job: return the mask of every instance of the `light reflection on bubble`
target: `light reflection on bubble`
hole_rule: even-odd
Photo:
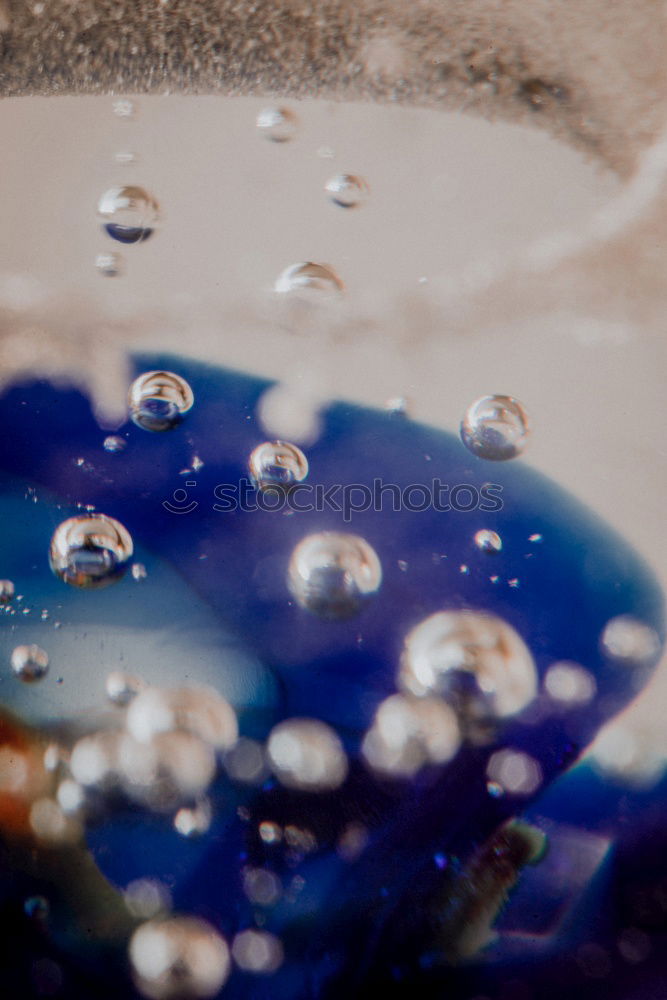
[[[254,449],[249,458],[249,472],[255,484],[261,489],[271,489],[282,488],[286,489],[304,480],[308,474],[309,467],[307,458],[298,446],[284,441],[263,442]]]
[[[129,533],[119,521],[102,514],[75,516],[59,524],[52,538],[49,554],[51,569],[60,579],[72,586],[84,589],[102,588],[120,579],[126,570],[133,552],[133,542]]]
[[[145,683],[141,679],[121,671],[113,671],[106,676],[105,685],[105,689],[107,697],[112,703],[118,706],[123,707],[127,706],[139,692],[145,689]]]
[[[155,1000],[185,1000],[189,998],[210,998],[217,994],[228,977],[231,964],[229,950],[225,941],[212,926],[199,918],[185,917],[172,917],[161,919],[155,919],[143,924],[134,932],[129,945],[129,957],[137,988],[146,996]]]
[[[295,113],[286,107],[266,107],[257,115],[256,124],[258,131],[273,143],[283,143],[292,140],[296,135],[298,128],[298,119]]]
[[[379,706],[372,726],[363,741],[362,751],[367,762],[376,771],[392,776],[406,778],[412,776],[426,764],[442,764],[452,759],[458,751],[461,740],[457,718],[454,710],[440,698],[430,697],[419,698],[398,694],[389,697]]]
[[[176,814],[174,818],[174,828],[181,835],[188,838],[202,835],[209,830],[212,819],[212,813],[211,802],[207,799],[203,799],[193,807],[182,807]]]
[[[368,185],[364,179],[356,175],[341,173],[330,178],[325,185],[325,191],[333,203],[340,207],[349,209],[359,207],[367,200],[369,193]]]
[[[194,405],[194,395],[190,386],[179,374],[163,371],[149,371],[137,377],[129,388],[128,401],[131,419],[136,425],[149,432],[159,433],[174,429]]]
[[[274,290],[278,293],[286,295],[314,304],[325,301],[329,302],[338,299],[345,290],[344,283],[331,266],[324,264],[309,261],[296,263],[287,267],[275,281]]]
[[[49,660],[48,654],[36,644],[16,646],[11,655],[10,661],[13,672],[19,679],[27,683],[31,683],[42,680],[48,672]]]
[[[499,553],[502,549],[502,542],[501,538],[497,532],[487,529],[481,529],[474,535],[474,542],[477,548],[481,551],[489,553]]]
[[[194,687],[174,689],[148,688],[138,694],[130,704],[126,719],[127,730],[138,742],[149,742],[156,734],[177,730],[183,730],[199,737],[202,741],[219,750],[226,750],[233,746],[238,738],[238,725],[235,712],[229,703],[213,689],[208,687]]]
[[[206,792],[215,775],[216,763],[212,748],[192,733],[178,730],[156,734],[150,743],[140,743],[126,733],[119,746],[118,764],[124,792],[131,798],[157,812],[169,812],[202,795]]]
[[[472,740],[484,740],[489,734],[484,732],[493,723],[518,713],[532,701],[537,691],[537,674],[531,654],[518,633],[507,623],[494,615],[466,610],[435,613],[413,628],[406,638],[399,671],[399,684],[405,690],[420,697],[430,694],[437,694],[445,698],[456,710],[465,735]]]
[[[75,815],[82,809],[85,799],[83,788],[76,782],[70,779],[67,779],[59,784],[56,795],[57,801],[64,814],[69,815]]]
[[[514,458],[522,452],[527,444],[529,432],[529,421],[525,410],[521,403],[513,397],[500,395],[490,395],[481,398],[472,403],[466,412],[460,427],[461,439],[470,452],[480,458],[495,461],[503,461]]]
[[[14,583],[10,580],[4,579],[0,581],[0,605],[5,605],[11,602],[14,597],[15,591]]]
[[[270,974],[276,971],[283,963],[284,955],[282,944],[276,936],[268,932],[249,929],[236,935],[232,944],[232,956],[237,965],[245,971],[260,974]]]
[[[110,237],[124,244],[136,244],[147,240],[153,233],[159,218],[159,207],[157,201],[141,187],[130,185],[109,188],[100,198],[98,204],[98,214],[104,222],[104,229]]]
[[[376,553],[366,540],[355,534],[326,531],[305,537],[293,551],[288,568],[288,587],[300,606],[318,616],[330,620],[344,620],[357,614],[367,599],[376,593],[382,581],[382,569]]]
[[[267,755],[272,769],[280,782],[290,788],[313,792],[335,789],[341,785],[347,776],[348,765],[346,755],[341,742],[336,733],[326,724],[317,720],[295,718],[279,723],[270,733],[267,745]]]

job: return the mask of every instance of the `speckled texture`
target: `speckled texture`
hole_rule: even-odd
[[[665,114],[667,64],[664,59],[664,9],[653,0],[579,0],[576,4],[563,0],[418,0],[410,5],[389,0],[319,0],[318,4],[294,0],[250,3],[243,0],[41,0],[0,0],[0,95],[116,92],[279,93],[284,95],[379,99],[471,110],[523,120],[539,117],[551,130],[591,150],[622,171],[630,167],[637,151],[651,139]]]

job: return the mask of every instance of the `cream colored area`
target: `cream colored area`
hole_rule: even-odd
[[[0,226],[6,235],[0,260],[0,361],[5,381],[27,368],[89,384],[100,411],[111,420],[125,405],[125,349],[173,350],[274,377],[324,398],[341,397],[376,406],[395,395],[411,397],[413,417],[454,431],[468,402],[491,391],[520,397],[531,415],[534,433],[525,459],[564,485],[621,531],[667,581],[667,546],[662,513],[666,481],[662,418],[667,342],[664,334],[667,240],[667,146],[657,135],[624,182],[536,130],[457,115],[392,107],[292,102],[301,124],[295,141],[273,145],[255,131],[254,117],[265,101],[250,98],[140,97],[135,120],[120,120],[111,112],[111,98],[10,99],[0,103],[4,155],[0,162]],[[95,202],[107,187],[124,182],[144,184],[163,204],[163,223],[153,239],[138,247],[112,246],[95,217]],[[296,303],[277,296],[272,285],[285,265],[311,259],[333,265],[347,287],[341,302]],[[328,203],[322,186],[338,170],[363,175],[370,187],[370,199],[360,210],[345,211]],[[667,704],[667,669],[641,698],[654,712],[637,717],[636,733],[667,745],[659,706]],[[126,272],[119,278],[103,278],[94,268],[95,255],[112,248],[124,255]],[[118,164],[113,156],[129,149],[137,154],[136,164]],[[374,58],[393,57],[385,46]]]

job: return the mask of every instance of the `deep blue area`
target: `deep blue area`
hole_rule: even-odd
[[[492,799],[486,790],[485,763],[497,745],[523,748],[539,761],[547,784],[571,763],[604,721],[635,695],[633,671],[612,667],[600,656],[599,635],[608,619],[632,613],[664,635],[663,599],[653,575],[620,536],[563,490],[522,462],[491,463],[472,456],[455,436],[391,415],[337,402],[326,410],[321,438],[308,449],[309,483],[373,485],[375,478],[403,489],[412,484],[468,485],[481,494],[492,483],[503,502],[502,510],[394,511],[390,507],[354,513],[348,522],[337,512],[219,511],[220,486],[247,478],[247,456],[266,436],[255,419],[256,402],[269,383],[175,357],[135,358],[135,373],[162,368],[180,373],[192,385],[196,403],[183,422],[170,432],[151,434],[129,422],[116,432],[128,441],[124,452],[110,455],[101,447],[104,437],[83,395],[39,383],[14,387],[0,399],[1,468],[7,484],[20,477],[60,498],[51,529],[83,503],[120,520],[141,545],[171,563],[243,644],[255,652],[279,681],[271,722],[294,715],[317,716],[336,727],[353,757],[380,701],[396,689],[396,671],[404,636],[412,626],[436,610],[466,608],[490,611],[511,623],[531,649],[541,677],[553,660],[577,660],[595,675],[599,695],[587,707],[531,721],[530,712],[505,726],[495,747],[463,750],[449,768],[424,774],[408,785],[378,782],[356,762],[344,787],[332,795],[299,795],[269,783],[262,791],[234,791],[221,780],[216,821],[207,837],[190,844],[171,832],[168,821],[137,813],[117,814],[91,832],[90,844],[103,871],[120,886],[142,875],[160,876],[170,884],[177,910],[203,914],[229,936],[252,922],[252,911],[241,889],[243,864],[271,866],[288,886],[296,874],[306,882],[268,914],[266,926],[283,936],[289,961],[268,981],[234,973],[224,997],[283,1000],[364,995],[374,986],[389,996],[408,996],[419,982],[422,995],[475,996],[464,972],[422,968],[420,953],[437,947],[437,909],[455,860],[461,863],[502,821],[520,808],[513,799]],[[384,575],[381,591],[356,618],[343,622],[323,622],[293,604],[284,580],[291,550],[304,535],[323,530],[353,531],[367,539],[379,555]],[[260,841],[257,824],[265,819],[312,829],[321,849],[294,868],[283,852]],[[369,845],[355,864],[342,861],[333,847],[349,822],[362,822],[370,832]],[[498,531],[504,546],[498,555],[478,551],[472,538],[481,527]],[[197,455],[204,468],[183,474]],[[435,855],[447,859],[444,873],[433,861]]]

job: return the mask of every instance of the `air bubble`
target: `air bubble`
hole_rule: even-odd
[[[486,460],[501,461],[512,459],[519,455],[525,448],[529,432],[529,423],[525,409],[519,401],[510,396],[490,395],[476,400],[468,409],[461,424],[460,430],[462,441],[471,453]]]
[[[136,106],[134,102],[126,98],[114,100],[112,105],[112,109],[115,116],[122,119],[131,119],[135,117],[136,111]]]
[[[174,829],[182,836],[189,838],[203,835],[209,830],[212,819],[211,802],[207,799],[203,799],[193,807],[182,807],[176,814],[174,818]]]
[[[129,945],[129,957],[137,987],[145,996],[159,1000],[185,1000],[189,998],[210,998],[216,996],[228,977],[231,965],[229,949],[225,941],[214,928],[202,919],[189,917],[173,917],[162,919],[155,919],[143,924],[134,932]]]
[[[115,277],[122,273],[123,267],[123,259],[121,255],[113,252],[97,254],[95,261],[95,266],[99,273],[106,277]]]
[[[250,474],[257,487],[261,489],[286,489],[305,479],[309,470],[308,461],[305,455],[296,445],[280,441],[262,443],[254,449],[250,456],[249,463]]]
[[[130,387],[128,398],[131,418],[135,424],[145,430],[153,432],[162,432],[175,428],[194,404],[194,396],[191,388],[184,378],[174,373],[162,371],[149,371],[137,377]]]
[[[596,685],[594,677],[579,664],[567,661],[561,661],[553,664],[548,669],[544,679],[544,688],[550,698],[566,707],[575,707],[589,703],[596,694]]]
[[[101,588],[120,579],[126,571],[133,552],[133,542],[129,533],[119,521],[102,514],[74,516],[60,524],[52,538],[49,555],[51,568],[60,579],[72,586],[84,589]]]
[[[497,797],[496,788],[500,788],[506,794],[518,796],[528,796],[533,794],[540,786],[542,782],[542,772],[539,763],[529,755],[523,752],[509,748],[505,748],[494,753],[488,762],[486,772],[489,781],[492,785],[491,794]]]
[[[134,244],[147,240],[153,233],[159,217],[159,207],[157,201],[141,187],[128,185],[110,188],[101,197],[98,204],[98,213],[104,221],[104,230],[114,239],[125,244]]]
[[[611,660],[622,665],[641,665],[653,662],[658,656],[661,644],[658,636],[654,629],[630,615],[620,615],[610,620],[605,627],[600,638],[600,645],[603,653]]]
[[[25,900],[24,905],[24,913],[31,919],[42,922],[48,919],[50,910],[49,901],[43,896],[38,895],[32,896]]]
[[[36,644],[17,646],[11,654],[11,667],[17,677],[23,681],[29,683],[41,680],[48,672],[49,658],[47,653]]]
[[[125,450],[128,442],[123,438],[116,435],[110,435],[105,438],[103,444],[105,451],[112,453],[119,453]]]
[[[443,764],[452,759],[458,751],[461,741],[457,717],[453,709],[442,699],[434,697],[419,698],[396,693],[383,701],[377,710],[373,724],[364,739],[362,747],[363,755],[372,769],[392,777],[406,778],[415,775],[425,764]]]
[[[313,719],[302,719],[296,718],[280,722],[270,733],[267,745],[267,754],[272,770],[280,782],[287,787],[312,792],[324,791],[338,788],[346,778],[348,769],[347,758],[341,742],[334,730],[323,722]]]
[[[128,732],[141,743],[149,743],[157,734],[181,730],[193,734],[217,750],[226,750],[234,746],[238,738],[238,726],[235,712],[229,703],[211,687],[175,689],[148,688],[137,695],[129,707],[126,722]]]
[[[328,265],[314,262],[300,262],[289,266],[280,275],[276,281],[274,287],[276,292],[293,296],[313,303],[339,297],[345,290],[344,284],[333,268]]]
[[[362,537],[352,534],[333,532],[322,532],[305,537],[297,546],[292,555],[288,570],[288,586],[293,596],[301,607],[322,618],[330,620],[344,620],[356,615],[368,599],[378,591],[382,578],[381,564],[373,548]]]
[[[114,671],[107,675],[105,683],[105,688],[107,697],[113,704],[123,707],[127,706],[146,686],[142,680],[127,673],[120,671]]]
[[[10,580],[4,579],[0,581],[0,605],[5,605],[10,603],[14,597],[15,591],[15,584]]]
[[[232,956],[237,965],[245,971],[258,974],[270,974],[274,972],[281,966],[284,956],[282,944],[276,936],[268,932],[249,929],[236,934],[232,944]]]
[[[492,530],[486,529],[481,529],[474,535],[474,542],[477,548],[481,551],[489,553],[499,553],[502,549],[502,541],[498,533]]]
[[[292,140],[296,135],[298,128],[298,118],[296,114],[286,107],[267,107],[260,112],[256,120],[256,124],[260,133],[273,142],[282,143]]]
[[[484,742],[495,722],[517,714],[531,702],[537,691],[537,675],[532,656],[518,633],[507,623],[494,615],[466,610],[442,612],[432,615],[415,627],[406,638],[400,666],[399,683],[403,689],[419,697],[434,694],[444,697],[456,711],[465,735],[474,742]]]
[[[345,208],[353,208],[358,207],[366,201],[369,193],[368,187],[363,178],[352,174],[342,173],[330,178],[325,185],[325,191],[336,205]]]

